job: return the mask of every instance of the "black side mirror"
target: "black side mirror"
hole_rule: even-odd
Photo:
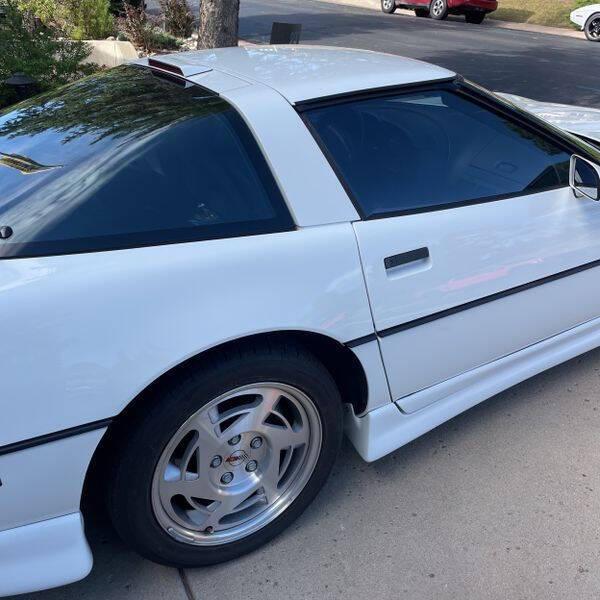
[[[570,171],[570,185],[577,196],[584,196],[595,201],[600,200],[600,167],[585,159],[576,155],[571,156]]]

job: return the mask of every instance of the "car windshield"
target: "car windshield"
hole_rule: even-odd
[[[289,225],[289,216],[265,161],[242,118],[226,101],[198,86],[158,75],[146,68],[124,65],[31,100],[0,114],[0,237],[0,256],[32,256],[129,247],[266,232]]]

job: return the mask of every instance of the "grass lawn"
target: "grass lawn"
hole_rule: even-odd
[[[499,0],[499,7],[497,11],[491,14],[491,18],[508,21],[537,24],[542,25],[560,27],[570,27],[569,15],[571,11],[578,6],[592,4],[598,0]]]

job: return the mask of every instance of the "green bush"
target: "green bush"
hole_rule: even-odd
[[[17,6],[22,12],[34,15],[45,25],[60,30],[64,35],[77,39],[102,39],[114,33],[114,20],[111,10],[110,0],[17,0]]]
[[[150,31],[149,40],[149,50],[153,52],[155,51],[168,50],[175,50],[181,47],[182,43],[180,39],[169,33],[155,29]]]
[[[70,32],[71,37],[78,39],[102,39],[115,33],[115,25],[113,16],[110,11],[110,0],[71,0],[67,3],[68,11],[68,17],[72,28]]]
[[[594,0],[574,0],[572,8],[572,10],[574,10],[578,8],[584,7],[594,3]]]
[[[49,25],[41,25],[31,16],[19,10],[14,0],[8,0],[6,17],[0,21],[0,106],[5,106],[15,101],[14,92],[3,82],[16,72],[22,72],[38,81],[38,91],[44,91],[75,80],[96,70],[97,65],[81,64],[90,54],[90,48],[83,42],[59,38],[60,31]]]
[[[64,7],[59,0],[16,0],[16,6],[21,12],[33,15],[42,21],[46,25],[57,27],[61,27],[64,21]]]

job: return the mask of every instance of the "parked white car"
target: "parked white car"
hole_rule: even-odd
[[[588,40],[596,42],[600,41],[600,4],[591,4],[591,5],[579,8],[573,11],[570,16],[571,21],[579,27],[585,34]]]
[[[234,558],[268,541],[302,513],[326,480],[345,430],[362,458],[374,461],[505,388],[600,345],[600,309],[597,299],[600,263],[599,149],[437,66],[377,53],[323,47],[265,47],[172,54],[106,71],[0,114],[0,292],[2,385],[0,439],[0,594],[7,595],[61,585],[84,577],[93,565],[82,520],[82,495],[103,495],[111,518],[123,540],[149,559],[181,567],[205,565]]]

